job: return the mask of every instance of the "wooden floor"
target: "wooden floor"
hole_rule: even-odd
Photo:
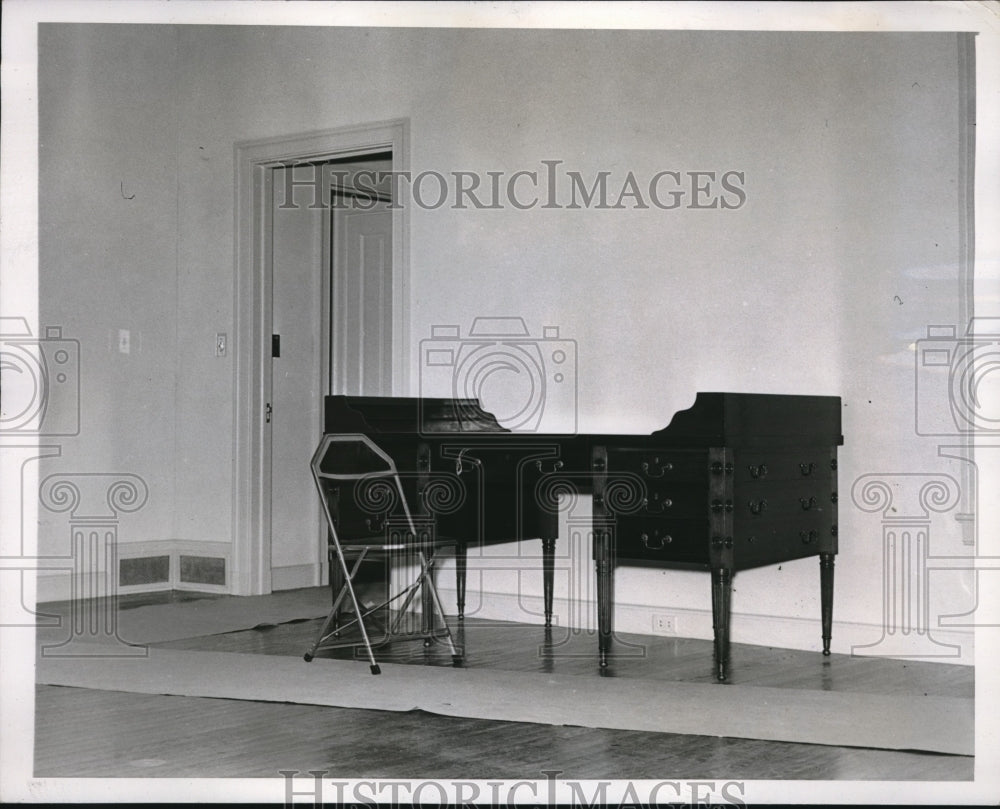
[[[191,697],[155,696],[38,685],[36,693],[35,776],[140,777],[278,777],[279,770],[326,770],[331,777],[544,779],[544,771],[559,771],[564,779],[905,780],[972,780],[974,758],[896,751],[442,717],[418,711],[404,713]],[[730,682],[788,688],[973,697],[974,680],[972,667],[833,655],[733,644]],[[548,637],[542,627],[468,620],[464,631],[467,665],[512,670],[596,675],[593,636],[554,629]],[[711,642],[691,639],[626,636],[606,676],[661,681],[712,682]],[[170,648],[302,656],[317,632],[319,621],[303,621],[267,628],[158,644]],[[384,650],[379,658],[398,663],[451,665],[446,651],[405,642]],[[340,650],[328,656],[349,657],[350,651]],[[360,662],[358,677],[371,676]]]

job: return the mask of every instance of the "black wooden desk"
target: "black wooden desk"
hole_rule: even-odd
[[[435,532],[459,539],[456,565],[459,618],[464,617],[467,544],[542,540],[545,621],[551,625],[555,544],[558,533],[558,492],[593,494],[593,549],[598,585],[599,663],[606,667],[613,633],[614,569],[617,564],[703,569],[711,571],[716,674],[720,681],[727,677],[731,586],[735,571],[819,555],[823,649],[829,655],[832,619],[834,557],[837,552],[837,447],[842,444],[839,397],[722,393],[699,393],[692,408],[676,413],[668,426],[649,435],[561,435],[508,432],[474,400],[327,396],[323,429],[329,433],[364,433],[375,441],[396,461],[411,510],[433,524]],[[353,525],[370,534],[390,518],[391,505],[353,493],[335,505],[336,518],[348,533]]]

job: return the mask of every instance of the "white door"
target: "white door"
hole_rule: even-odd
[[[333,191],[326,205],[317,205],[315,186],[308,182],[309,173],[319,167],[274,168],[272,187],[272,332],[274,336],[271,369],[271,446],[271,588],[277,590],[321,584],[326,580],[326,547],[325,528],[309,464],[321,435],[323,396],[328,393],[391,396],[392,392],[392,214],[387,201]],[[288,171],[295,171],[294,182],[288,182]],[[329,294],[329,307],[324,306],[324,296]]]
[[[393,368],[392,363],[392,214],[388,201],[342,193],[335,190],[332,194],[332,285],[330,373],[331,394],[386,396],[392,395]]]
[[[272,590],[279,590],[320,584],[321,564],[319,545],[321,515],[309,464],[321,432],[322,378],[323,219],[329,213],[315,204],[316,191],[305,183],[298,185],[287,183],[289,168],[274,169],[272,194],[272,332],[275,337],[271,361],[271,403],[270,422],[271,436],[271,560]],[[296,168],[296,179],[306,175],[311,167]]]

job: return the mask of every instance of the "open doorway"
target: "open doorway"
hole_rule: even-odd
[[[322,432],[323,397],[327,394],[390,396],[393,391],[393,359],[391,151],[273,168],[271,227],[272,356],[271,361],[271,574],[273,591],[325,582],[327,560],[325,531],[308,463]]]
[[[355,172],[377,169],[395,173],[408,171],[407,121],[396,122],[237,145],[236,366],[234,370],[234,497],[232,593],[251,594],[322,583],[325,578],[325,539],[320,530],[318,507],[308,464],[322,430],[322,397],[329,392],[350,392],[349,385],[380,396],[408,391],[408,293],[407,209],[381,197],[391,186],[391,174],[382,187],[348,182]],[[354,240],[356,269],[334,259],[337,251]],[[309,190],[309,177],[324,177],[319,199]],[[345,314],[369,319],[360,325],[342,320]],[[365,339],[345,344],[352,333]],[[290,177],[293,199],[285,200]],[[359,282],[357,266],[364,270],[364,283]],[[321,173],[310,175],[309,166],[316,166]]]

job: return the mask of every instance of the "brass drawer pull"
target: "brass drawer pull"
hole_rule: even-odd
[[[648,511],[655,513],[661,513],[673,506],[673,500],[668,497],[664,497],[661,501],[659,492],[652,493],[652,505],[656,508],[651,508],[650,498],[644,498],[643,505]]]
[[[661,537],[655,534],[651,538],[648,534],[644,533],[640,537],[643,545],[650,550],[662,550],[668,544],[672,543],[673,539],[671,535],[665,535]]]
[[[649,477],[663,477],[665,473],[673,470],[674,466],[672,462],[668,461],[661,462],[660,457],[654,457],[651,464],[649,461],[643,461],[641,465],[641,471]],[[654,473],[650,470],[655,466],[658,471]]]

